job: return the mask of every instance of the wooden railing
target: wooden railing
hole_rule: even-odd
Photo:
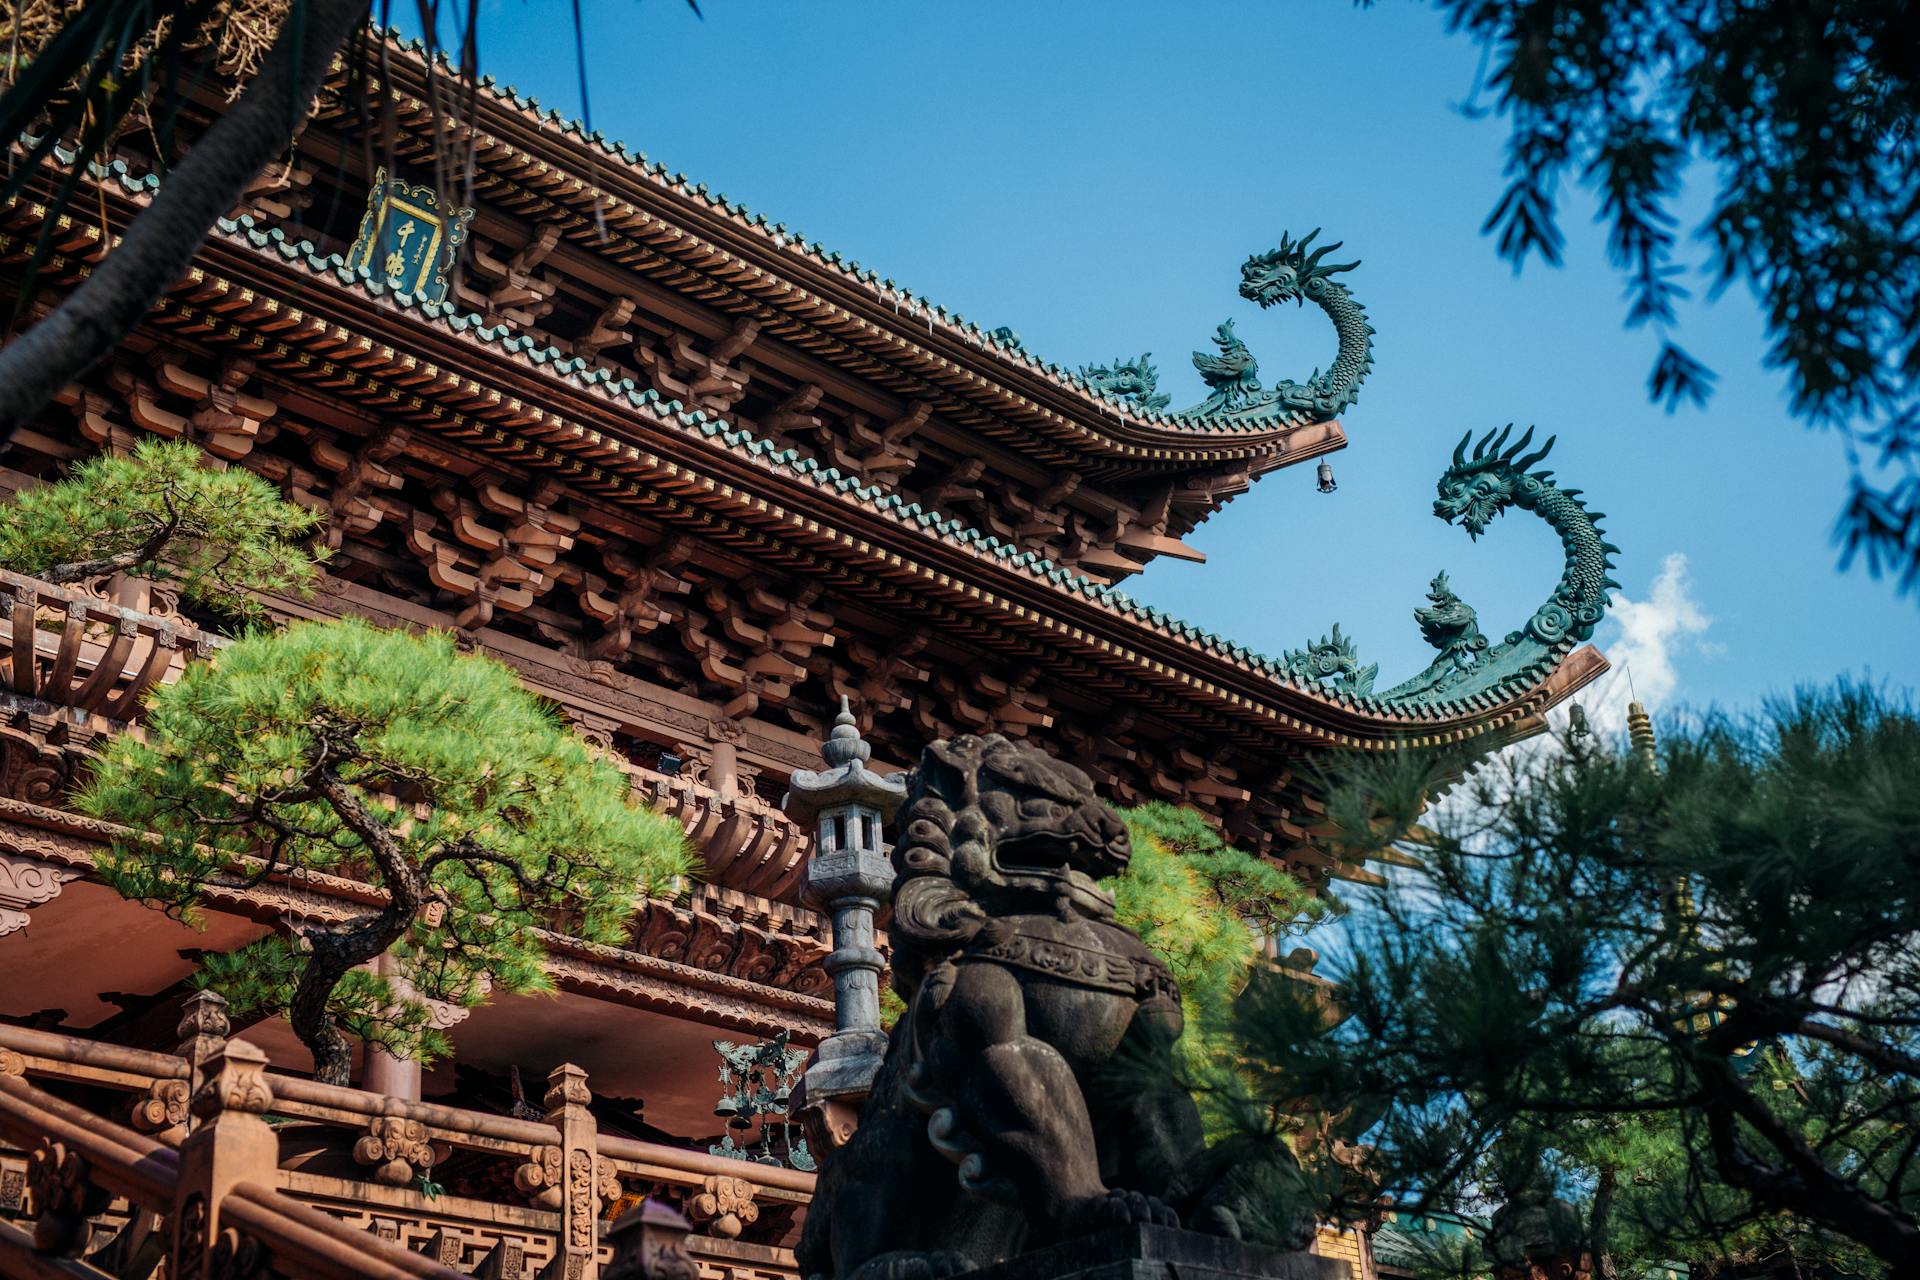
[[[43,804],[56,803],[99,737],[120,732],[139,717],[141,699],[156,685],[175,678],[188,662],[206,656],[226,642],[183,620],[133,605],[146,602],[149,592],[137,584],[116,585],[117,602],[77,587],[54,585],[0,569],[0,749],[8,755],[4,775],[11,780],[10,798]]]
[[[670,776],[628,764],[636,791],[649,808],[679,820],[701,857],[707,875],[720,884],[770,899],[791,899],[803,875],[812,837],[781,811],[751,792],[725,796],[705,785],[680,776]]]
[[[0,1135],[28,1150],[22,1208],[33,1229],[0,1235],[0,1272],[18,1275],[86,1275],[141,1280],[166,1256],[170,1278],[270,1275],[317,1280],[458,1280],[458,1273],[421,1255],[364,1236],[260,1183],[273,1172],[274,1134],[262,1116],[273,1098],[262,1082],[263,1055],[237,1042],[222,1047],[193,1106],[204,1122],[179,1151],[157,1138],[120,1126],[28,1083],[20,1075],[0,1075]],[[103,1245],[97,1238],[96,1219],[118,1227]]]
[[[14,695],[95,716],[108,723],[125,723],[137,718],[140,700],[150,688],[175,674],[191,659],[207,656],[226,642],[180,619],[127,606],[73,587],[58,586],[0,569],[0,617],[5,619],[6,656],[0,663],[7,688]]]
[[[705,1280],[797,1280],[790,1250],[736,1238],[743,1233],[790,1232],[796,1212],[811,1199],[814,1175],[598,1132],[583,1071],[564,1065],[550,1074],[545,1116],[537,1119],[473,1111],[262,1073],[259,1087],[269,1092],[277,1142],[271,1165],[250,1175],[260,1189],[294,1201],[357,1239],[372,1236],[445,1267],[489,1280],[593,1280],[613,1251],[600,1237],[607,1221],[646,1198],[683,1207],[700,1228],[687,1245]],[[113,1128],[125,1166],[163,1167],[175,1144],[195,1141],[195,1113],[214,1066],[249,1047],[227,1041],[223,1001],[208,992],[190,1000],[178,1054],[155,1053],[22,1028],[0,1027],[0,1075],[12,1077],[8,1088],[70,1087],[94,1097],[119,1095],[125,1127],[67,1103],[67,1123]],[[0,1188],[20,1157],[0,1154]],[[453,1191],[437,1184],[451,1165],[462,1171]],[[0,1192],[0,1217],[10,1209]]]

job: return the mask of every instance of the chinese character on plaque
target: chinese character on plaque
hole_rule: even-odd
[[[376,171],[369,202],[356,239],[344,260],[350,269],[365,268],[395,288],[433,302],[444,302],[448,289],[447,275],[457,251],[466,239],[473,209],[448,209],[433,188],[389,177],[383,166]]]

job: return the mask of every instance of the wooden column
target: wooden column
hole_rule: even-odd
[[[408,1101],[420,1101],[422,1090],[422,1068],[417,1061],[396,1056],[376,1044],[368,1043],[364,1049],[361,1086],[364,1090]],[[402,995],[404,980],[400,977],[398,961],[390,954],[382,954],[371,963],[371,969],[394,985],[396,998]]]
[[[407,1101],[419,1101],[422,1094],[422,1068],[417,1061],[395,1057],[376,1045],[368,1045],[365,1052],[361,1087],[369,1092],[379,1093]]]
[[[379,1046],[368,1043],[363,1054],[361,1087],[366,1091],[383,1094],[404,1100],[417,1101],[421,1098],[422,1071],[418,1062],[397,1057]],[[398,986],[398,963],[391,954],[384,954],[375,958],[371,965],[372,970]]]

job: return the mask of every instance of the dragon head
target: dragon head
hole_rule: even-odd
[[[1243,279],[1239,289],[1241,295],[1265,308],[1290,300],[1303,304],[1309,296],[1320,294],[1328,287],[1334,274],[1351,270],[1360,265],[1358,261],[1342,264],[1325,264],[1321,259],[1341,245],[1337,242],[1307,251],[1320,229],[1316,229],[1296,242],[1283,234],[1279,248],[1248,258],[1242,269]]]
[[[1495,516],[1514,503],[1522,485],[1530,478],[1537,482],[1543,477],[1528,477],[1528,469],[1547,455],[1555,442],[1552,436],[1535,453],[1525,454],[1534,434],[1531,426],[1511,447],[1506,444],[1512,429],[1511,424],[1497,432],[1489,432],[1468,456],[1466,450],[1472,434],[1468,432],[1455,448],[1452,465],[1440,477],[1434,513],[1448,523],[1459,522],[1476,540]]]

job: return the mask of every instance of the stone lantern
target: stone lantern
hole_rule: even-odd
[[[890,893],[894,876],[883,838],[883,826],[901,806],[907,789],[904,775],[879,776],[864,767],[871,755],[845,698],[822,753],[828,768],[820,771],[795,770],[782,808],[796,821],[815,829],[815,848],[807,869],[806,896],[831,918],[833,949],[823,964],[833,979],[836,1032],[821,1044],[801,1083],[807,1102],[817,1104],[840,1100],[856,1104],[867,1094],[886,1052],[887,1035],[881,1028],[879,978],[886,962],[875,946],[874,916]]]

